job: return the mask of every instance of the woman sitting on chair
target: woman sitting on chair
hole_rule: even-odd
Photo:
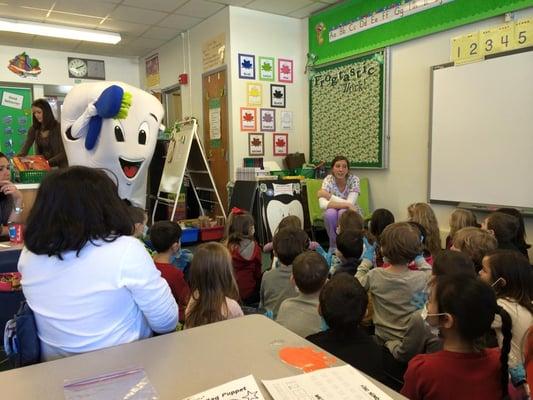
[[[324,210],[324,222],[329,238],[329,248],[328,252],[333,252],[336,248],[336,230],[339,216],[347,209],[359,210],[356,204],[360,189],[359,177],[350,174],[349,167],[349,162],[347,158],[343,156],[336,156],[331,163],[331,174],[326,176],[323,181],[322,187],[317,194],[319,198],[320,207]]]
[[[41,348],[41,357],[44,361],[135,341],[152,336],[153,332],[162,333],[173,331],[178,323],[178,309],[169,287],[141,242],[133,236],[134,224],[128,213],[126,204],[120,199],[116,186],[102,170],[78,166],[51,172],[42,182],[28,220],[25,237],[25,246],[19,259],[18,268],[22,275],[22,288],[28,304],[34,312]]]

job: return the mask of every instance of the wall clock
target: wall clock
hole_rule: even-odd
[[[69,77],[73,78],[96,79],[101,80],[105,80],[105,64],[103,60],[96,60],[73,57],[68,57],[68,69]]]

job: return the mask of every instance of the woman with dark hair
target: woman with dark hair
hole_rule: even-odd
[[[133,237],[134,225],[123,202],[118,196],[117,187],[103,171],[79,166],[51,172],[42,182],[27,222],[24,248],[19,259],[18,268],[22,275],[23,292],[35,316],[41,347],[41,359],[48,360],[130,342],[151,336],[153,332],[164,333],[175,329],[178,319],[178,309],[167,283],[161,276],[141,242]]]
[[[321,189],[317,193],[319,200],[320,206],[324,211],[324,222],[329,238],[329,251],[330,255],[336,248],[336,230],[339,217],[346,209],[359,210],[357,206],[357,200],[360,190],[359,178],[357,176],[350,174],[349,167],[349,160],[344,156],[336,156],[331,163],[331,174],[324,178]]]
[[[529,259],[528,250],[532,246],[526,242],[526,238],[527,240],[525,228],[524,219],[521,213],[517,209],[513,208],[501,208],[496,211],[516,217],[519,223],[518,230],[515,237],[514,242],[518,249],[525,257]]]
[[[7,226],[9,222],[19,222],[23,209],[23,199],[22,194],[10,180],[10,165],[7,156],[0,152],[0,236],[4,236],[8,235],[8,228]]]
[[[26,156],[34,142],[36,143],[35,153],[44,156],[52,167],[68,167],[66,154],[62,142],[60,130],[60,125],[55,119],[51,108],[48,102],[44,99],[37,99],[32,104],[33,123],[28,132],[26,140],[22,148],[16,156]]]

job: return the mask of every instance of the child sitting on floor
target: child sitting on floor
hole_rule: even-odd
[[[220,321],[243,316],[243,312],[238,302],[239,298],[238,288],[233,273],[231,257],[226,247],[218,242],[210,242],[199,245],[195,252],[190,271],[190,277],[191,297],[185,313],[185,328],[191,328]]]
[[[418,355],[410,361],[404,377],[405,383],[401,393],[412,400],[424,399],[445,400],[456,398],[468,399],[500,400],[507,397],[508,374],[507,361],[511,337],[511,321],[509,315],[497,305],[493,290],[486,284],[475,278],[462,275],[445,275],[438,278],[430,294],[430,300],[423,314],[425,320],[434,330],[438,330],[444,342],[444,349],[435,353]],[[504,334],[502,352],[496,348],[484,350],[479,347],[479,339],[490,330],[491,324],[496,314],[501,314]]]
[[[288,329],[303,337],[320,331],[321,325],[321,321],[318,311],[319,293],[327,279],[329,268],[322,256],[315,252],[307,251],[294,258],[291,283],[297,287],[299,293],[296,297],[285,299],[280,306],[276,321]]]
[[[278,310],[283,300],[292,297],[296,297],[297,293],[290,281],[290,277],[292,273],[292,263],[297,256],[305,251],[308,246],[308,235],[300,228],[287,227],[278,231],[274,237],[273,243],[274,253],[279,259],[278,267],[265,272],[262,278],[260,290],[260,308],[264,308],[276,319]]]
[[[185,310],[189,301],[190,295],[190,291],[189,286],[185,280],[183,272],[171,263],[171,259],[180,249],[181,228],[177,223],[170,221],[158,221],[151,226],[150,233],[150,238],[152,245],[156,251],[153,257],[157,269],[161,272],[161,276],[166,280],[177,303],[179,308],[179,316],[180,322],[183,322],[185,315]]]
[[[226,245],[230,251],[235,276],[242,302],[247,305],[256,305],[259,301],[259,290],[262,274],[262,260],[261,249],[254,237],[255,230],[253,216],[245,211],[234,207],[228,219]]]
[[[359,326],[367,310],[368,297],[364,289],[358,281],[346,273],[341,273],[336,275],[325,285],[320,294],[319,301],[319,312],[327,325],[326,330],[306,337],[308,340],[363,372],[376,379],[381,380],[383,372],[380,348],[370,336]]]

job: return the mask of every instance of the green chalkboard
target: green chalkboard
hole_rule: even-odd
[[[371,18],[394,6],[402,5],[411,2],[408,0],[348,0],[321,13],[309,17],[309,51],[314,64],[318,65],[334,61],[427,35],[520,9],[533,6],[533,0],[442,0],[442,4],[438,4],[441,0],[416,0],[419,4],[436,2],[435,6],[420,12],[408,15],[340,39],[331,41],[328,33],[343,24],[367,18]]]
[[[379,50],[371,54],[316,68],[310,69],[310,123],[311,139],[310,153],[313,164],[322,161],[330,162],[336,155],[344,155],[349,159],[351,167],[368,168],[385,168],[386,164],[384,144],[386,122],[385,113],[387,67],[386,50]]]
[[[14,155],[20,150],[26,139],[28,130],[32,124],[32,115],[31,111],[32,93],[30,88],[10,87],[0,87],[0,151],[10,157]]]

